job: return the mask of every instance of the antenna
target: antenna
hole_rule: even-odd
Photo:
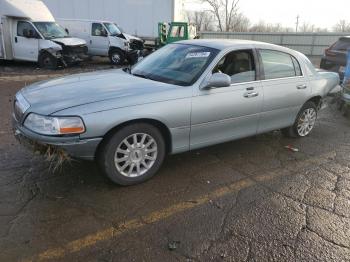
[[[300,15],[298,14],[296,18],[296,32],[298,32],[299,23]]]

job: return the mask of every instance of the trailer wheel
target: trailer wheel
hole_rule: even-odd
[[[125,60],[125,55],[121,50],[115,49],[110,51],[109,56],[110,60],[113,65],[118,65],[118,66],[123,64]]]
[[[39,59],[39,65],[41,68],[50,69],[56,69],[58,65],[58,63],[57,58],[56,58],[49,53],[45,52],[44,52],[40,54]]]

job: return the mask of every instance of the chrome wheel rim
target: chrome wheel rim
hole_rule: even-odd
[[[117,53],[116,53],[112,55],[112,61],[115,63],[119,63],[121,59],[119,54]]]
[[[125,176],[130,178],[139,177],[143,175],[149,171],[152,167],[157,159],[158,151],[157,144],[154,138],[148,134],[142,133],[136,133],[131,135],[126,138],[119,144],[115,153],[114,159],[115,165],[119,173]]]
[[[312,130],[313,129],[317,118],[317,114],[315,109],[311,108],[309,108],[305,110],[299,118],[297,128],[298,134],[303,137],[308,135]]]

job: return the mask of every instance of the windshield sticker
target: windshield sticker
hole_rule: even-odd
[[[191,58],[206,58],[210,56],[210,52],[197,52],[193,53],[189,53],[186,55],[186,59]]]

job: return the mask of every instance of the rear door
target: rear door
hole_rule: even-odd
[[[297,114],[302,106],[311,95],[311,89],[308,83],[308,80],[303,72],[299,61],[292,55],[280,51],[260,49],[258,51],[260,56],[262,71],[262,83],[264,91],[264,96],[263,107],[261,117],[259,124],[258,133],[261,133],[273,130],[290,126],[294,123]]]
[[[89,45],[89,52],[91,55],[102,56],[106,56],[108,55],[109,45],[109,38],[106,30],[102,24],[103,23],[92,23],[91,26],[91,31]]]
[[[15,19],[13,29],[13,37],[12,41],[13,45],[13,50],[14,58],[20,60],[31,61],[35,62],[38,61],[39,47],[39,35],[33,25],[27,21],[16,21]]]

